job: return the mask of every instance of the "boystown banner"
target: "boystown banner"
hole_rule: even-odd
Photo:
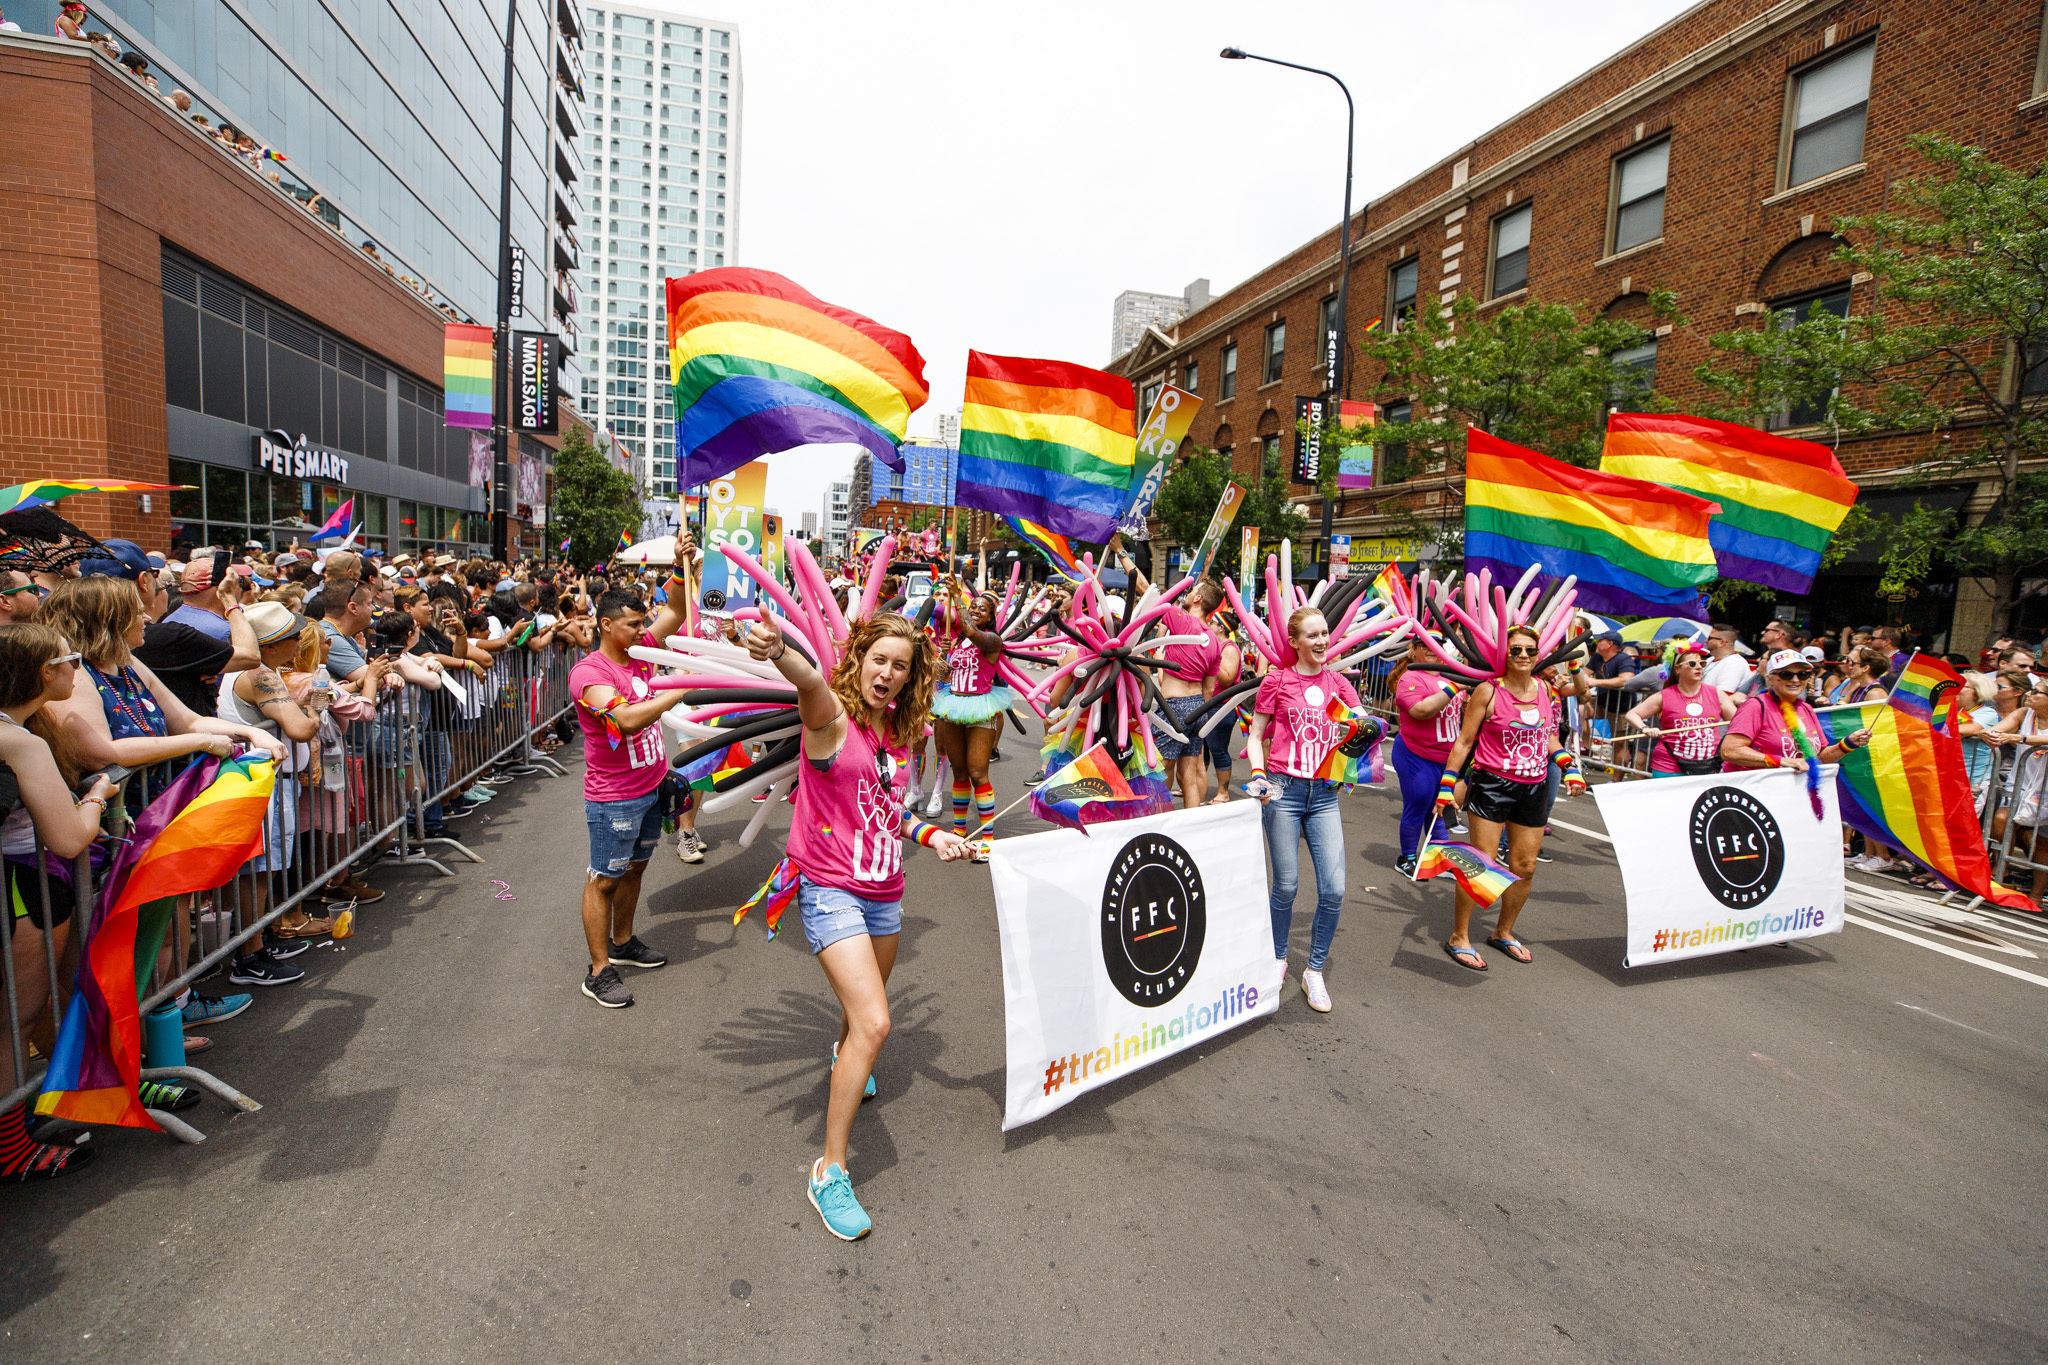
[[[1328,417],[1328,403],[1324,398],[1296,396],[1296,425],[1291,476],[1292,482],[1314,485],[1321,480],[1323,443]]]
[[[1036,1120],[1085,1093],[1277,1008],[1281,966],[1273,955],[1264,856],[1258,804],[1246,801],[1094,826],[1091,834],[1065,829],[994,841],[991,859],[1003,964],[1007,1045],[1005,1131]]]
[[[728,544],[760,560],[764,549],[763,510],[767,465],[758,459],[706,484],[707,511],[705,525],[700,606],[706,611],[726,613],[754,604],[755,581],[719,553],[719,547]]]
[[[1173,458],[1203,403],[1197,395],[1167,383],[1162,387],[1137,435],[1136,458],[1132,479],[1133,498],[1118,529],[1128,538],[1146,539],[1151,508],[1165,476],[1172,468]]]
[[[553,433],[558,428],[556,378],[560,362],[560,343],[552,334],[520,331],[513,334],[514,429],[524,432]]]
[[[1628,906],[1626,968],[1841,932],[1844,922],[1844,878],[1833,766],[1822,770],[1823,817],[1816,820],[1804,776],[1782,768],[1596,786],[1596,798],[1620,864]]]

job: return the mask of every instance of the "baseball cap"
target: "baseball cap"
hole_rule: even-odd
[[[1825,657],[1824,651],[1816,646],[1809,645],[1802,648],[1799,652],[1801,656],[1808,661],[1817,664],[1823,661]]]
[[[1623,643],[1622,637],[1618,631],[1606,631],[1595,634],[1592,638],[1595,642],[1607,642],[1619,645]]]
[[[1765,662],[1764,671],[1768,674],[1777,672],[1782,669],[1798,665],[1804,665],[1809,662],[1797,651],[1786,649],[1771,652]]]
[[[77,566],[82,577],[101,576],[133,581],[154,570],[147,555],[133,542],[121,539],[102,542],[106,550],[110,552],[108,557],[94,557],[81,560]]]

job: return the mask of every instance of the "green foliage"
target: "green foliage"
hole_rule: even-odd
[[[1181,460],[1163,481],[1154,503],[1154,514],[1163,522],[1171,538],[1191,550],[1199,543],[1232,476],[1229,454],[1189,444],[1183,445]],[[1257,526],[1261,533],[1261,553],[1277,553],[1282,539],[1301,545],[1308,531],[1308,520],[1293,509],[1279,458],[1268,458],[1260,478],[1247,488],[1246,498],[1212,562],[1211,576],[1242,578],[1239,562],[1242,527]]]
[[[622,532],[636,535],[644,517],[635,482],[589,442],[585,428],[572,423],[554,462],[554,494],[549,506],[549,534],[558,544],[560,533],[569,536],[571,563],[586,566],[609,559],[615,551]]]

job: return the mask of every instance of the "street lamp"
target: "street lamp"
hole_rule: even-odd
[[[1237,47],[1224,47],[1218,56],[1228,60],[1254,60],[1327,77],[1337,84],[1347,103],[1347,143],[1340,245],[1338,307],[1335,330],[1325,334],[1327,387],[1333,401],[1341,400],[1347,392],[1348,369],[1345,339],[1348,323],[1349,237],[1355,132],[1355,106],[1347,86],[1331,71],[1249,53]],[[1323,578],[1329,577],[1333,507],[1328,495],[1321,495],[1321,533]]]

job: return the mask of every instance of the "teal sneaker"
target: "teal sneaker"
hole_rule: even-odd
[[[875,1097],[877,1093],[877,1085],[874,1077],[871,1072],[866,1080],[862,1097],[864,1101]],[[832,1070],[836,1070],[836,1064],[838,1053],[838,1045],[835,1041],[832,1056]]]
[[[202,1024],[218,1022],[235,1017],[251,1007],[252,997],[246,993],[237,993],[216,997],[203,996],[194,991],[182,1010],[183,1026],[187,1028]]]
[[[808,1181],[808,1197],[830,1233],[844,1241],[855,1241],[869,1235],[873,1224],[854,1195],[848,1174],[836,1163],[826,1167],[822,1178],[817,1175],[817,1166],[814,1162]]]

